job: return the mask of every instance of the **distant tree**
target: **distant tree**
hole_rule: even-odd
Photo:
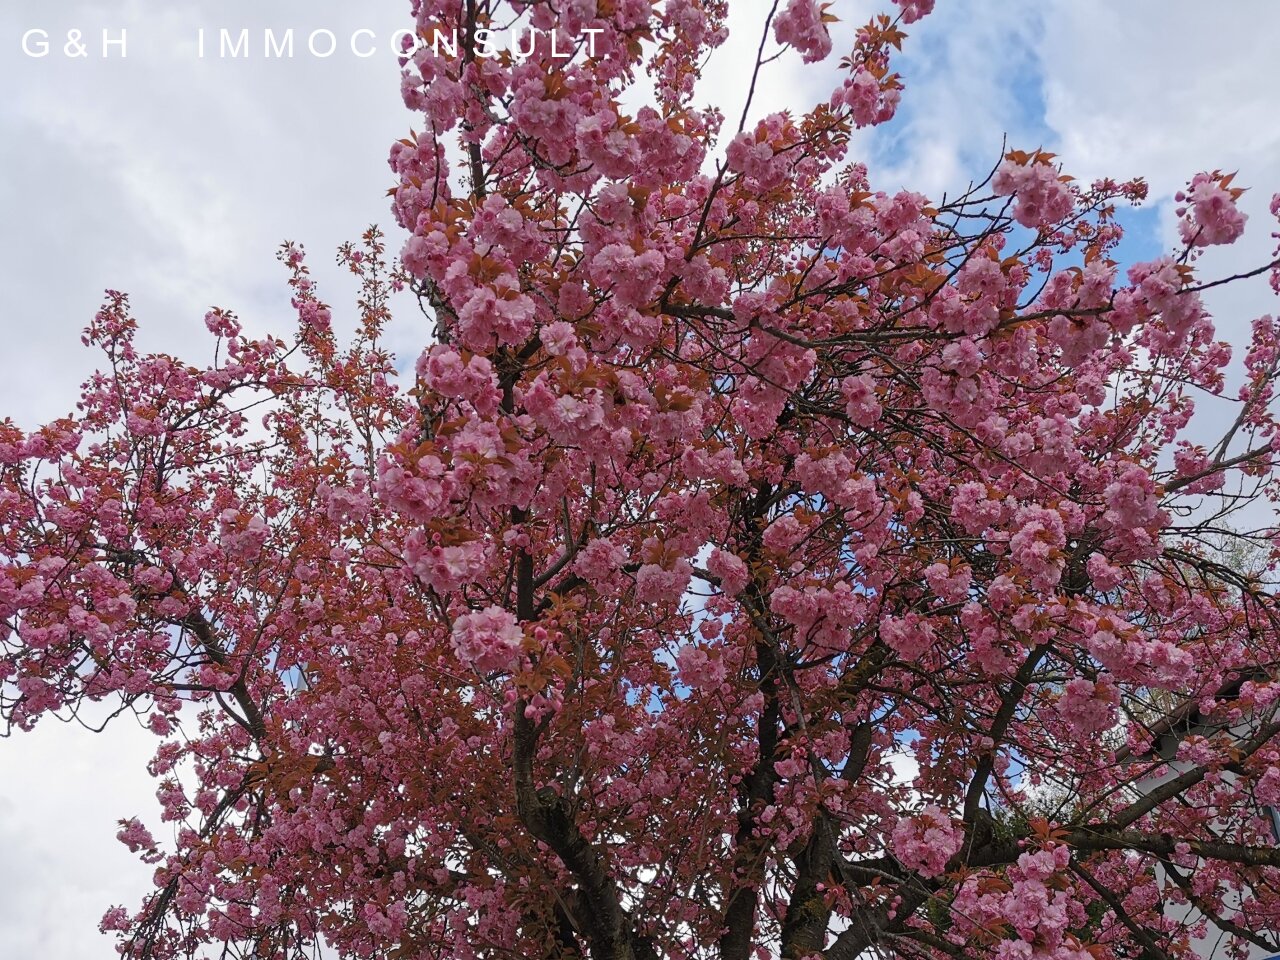
[[[32,432],[0,424],[0,712],[17,729],[103,699],[137,715],[162,739],[151,768],[169,837],[125,820],[119,838],[156,867],[156,891],[139,909],[113,908],[102,921],[128,957],[302,957],[325,940],[341,958],[855,958],[865,956],[1094,960],[1187,956],[1190,932],[1164,912],[1185,891],[1159,880],[1168,863],[1182,866],[1205,918],[1241,943],[1273,944],[1280,931],[1280,857],[1258,805],[1280,801],[1276,601],[1248,578],[1277,559],[1273,532],[1249,556],[1211,548],[1215,513],[1247,478],[1255,505],[1278,495],[1274,394],[1280,323],[1255,320],[1236,425],[1212,448],[1188,439],[1196,394],[1222,392],[1231,347],[1214,339],[1196,255],[1244,230],[1231,175],[1199,174],[1184,193],[1181,249],[1118,274],[1116,205],[1143,197],[1142,182],[1078,184],[1045,151],[1007,153],[989,178],[954,199],[877,192],[850,153],[852,130],[891,119],[902,88],[889,56],[933,0],[912,0],[863,28],[827,101],[749,125],[692,102],[705,54],[724,39],[726,4],[715,0],[533,4],[415,0],[422,35],[460,30],[457,59],[423,48],[408,61],[402,90],[422,129],[392,147],[394,214],[408,235],[397,260],[374,229],[340,258],[363,283],[355,335],[338,337],[297,246],[283,248],[299,322],[288,339],[253,339],[221,308],[204,318],[217,346],[207,367],[137,351],[127,297],[112,292],[84,338],[106,357],[73,415]],[[1142,723],[1109,740],[1125,703],[1152,690],[1181,705],[1227,690],[1215,706],[1252,719],[1250,734],[1185,740],[1180,775],[1138,797],[1128,786],[1160,770]],[[773,37],[811,63],[829,55],[828,13],[812,0],[769,9],[759,58],[735,79],[754,88]],[[382,341],[393,291],[411,286],[434,324],[412,374],[399,374]],[[553,28],[574,58],[475,56],[479,28]],[[1046,817],[1041,781],[1073,798]]]

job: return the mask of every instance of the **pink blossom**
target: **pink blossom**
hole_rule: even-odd
[[[481,673],[511,672],[519,661],[524,634],[513,615],[508,611],[494,604],[482,610],[466,613],[456,619],[451,632],[451,643],[459,659]]]
[[[1114,684],[1104,678],[1094,683],[1079,677],[1068,682],[1057,704],[1057,710],[1076,735],[1087,737],[1104,731],[1115,725],[1118,697]]]
[[[1122,582],[1124,575],[1124,570],[1120,567],[1113,565],[1101,554],[1095,552],[1090,554],[1086,567],[1095,588],[1102,591],[1112,590]]]
[[[762,538],[765,546],[772,550],[785,553],[795,547],[805,535],[805,530],[795,516],[791,514],[784,514],[776,519],[766,528]]]
[[[212,310],[205,314],[204,322],[207,329],[219,337],[232,338],[238,336],[241,332],[241,327],[234,314],[223,310]]]
[[[645,564],[640,567],[636,575],[636,598],[643,602],[662,603],[674,603],[680,600],[688,586],[692,573],[692,569],[686,560],[680,559],[669,569],[657,564]]]
[[[443,509],[446,496],[443,465],[437,457],[428,456],[420,458],[412,469],[407,469],[388,457],[380,461],[375,487],[380,499],[393,509],[423,523],[439,516]]]
[[[1255,785],[1254,789],[1255,795],[1261,803],[1273,806],[1280,806],[1280,767],[1269,766],[1263,775]]]
[[[681,682],[693,689],[717,687],[724,679],[727,674],[726,666],[718,652],[713,655],[707,649],[691,644],[686,644],[680,648],[676,656]]]
[[[954,571],[945,563],[934,563],[924,569],[923,576],[932,591],[941,599],[951,604],[967,598],[971,581],[971,571],[965,566]]]
[[[428,546],[422,531],[413,531],[405,540],[405,560],[410,570],[428,586],[442,594],[457,590],[480,577],[486,565],[488,551],[484,540],[476,539],[461,544],[448,546],[434,545]]]
[[[1061,551],[1066,541],[1062,518],[1057,512],[1037,506],[1027,506],[1018,512],[1016,531],[1010,539],[1009,545],[1012,558],[1030,579],[1034,588],[1041,590],[1052,589],[1059,581],[1064,560]]]
[[[874,381],[867,375],[846,377],[841,383],[841,392],[846,404],[845,410],[850,419],[855,425],[865,428],[873,426],[881,416],[882,408],[874,390]]]
[[[1106,518],[1120,528],[1133,528],[1145,526],[1157,518],[1159,506],[1155,493],[1155,486],[1148,471],[1136,464],[1130,464],[1118,472],[1117,478],[1105,488],[1104,497],[1107,507]]]
[[[607,539],[597,538],[588,542],[579,553],[574,562],[574,571],[592,584],[602,584],[620,569],[627,559],[627,553],[623,548]]]
[[[892,831],[890,848],[895,858],[907,868],[918,872],[925,877],[935,877],[945,872],[948,861],[962,848],[964,834],[941,809],[934,805],[928,805],[916,815],[900,818]]]
[[[421,355],[417,364],[417,372],[427,385],[445,396],[470,402],[481,415],[490,415],[497,407],[499,397],[497,380],[490,361],[485,356],[473,355],[464,361],[462,356],[455,348],[440,344],[432,347]]]
[[[1074,207],[1074,200],[1068,185],[1061,180],[1055,168],[1046,162],[1017,163],[1007,159],[999,168],[993,181],[993,188],[997,194],[1017,196],[1012,215],[1018,223],[1029,228],[1046,228],[1057,224],[1070,215]]]
[[[870,126],[885,122],[892,118],[899,102],[900,94],[897,89],[884,87],[874,74],[864,66],[859,66],[849,78],[844,81],[841,89],[836,91],[835,98],[849,108],[855,123],[861,127]]]
[[[1180,191],[1175,197],[1176,201],[1184,205],[1176,211],[1180,218],[1179,229],[1184,243],[1198,247],[1232,243],[1242,235],[1247,217],[1237,206],[1239,190],[1229,190],[1226,186],[1230,179],[1201,172],[1191,180],[1186,191]]]
[[[915,22],[933,11],[936,0],[894,0],[902,9],[902,22],[909,24]]]
[[[722,591],[729,596],[735,596],[743,590],[750,580],[749,569],[739,556],[714,547],[707,561],[707,567],[710,572],[720,578]]]
[[[936,638],[935,632],[930,624],[912,612],[904,617],[887,617],[881,620],[880,635],[887,644],[906,660],[910,661],[919,659],[932,648]]]
[[[259,555],[270,534],[270,529],[265,520],[258,514],[254,514],[246,519],[237,510],[226,510],[220,517],[223,542],[228,552],[243,561],[250,561]]]
[[[830,36],[822,19],[822,10],[817,0],[789,0],[787,5],[774,21],[774,35],[779,43],[792,46],[801,53],[805,62],[815,62],[823,59],[830,53],[832,45]]]

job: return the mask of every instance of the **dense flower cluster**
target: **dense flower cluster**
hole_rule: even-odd
[[[790,45],[802,54],[806,63],[824,59],[832,50],[832,40],[823,21],[823,7],[815,0],[790,0],[774,22],[775,36],[779,43]]]
[[[1204,246],[1229,244],[1237,240],[1243,233],[1247,216],[1237,208],[1236,202],[1243,193],[1242,189],[1229,187],[1234,175],[1222,176],[1217,174],[1199,173],[1191,180],[1186,190],[1178,193],[1174,199],[1187,205],[1178,209],[1176,214],[1182,219],[1179,226],[1183,241],[1191,246]]]
[[[1059,224],[1075,211],[1075,202],[1068,185],[1051,163],[1051,156],[1040,154],[1029,160],[1024,155],[1012,156],[999,167],[991,183],[997,194],[1017,198],[1012,213],[1017,222],[1025,227],[1046,228]]]
[[[923,877],[935,877],[945,872],[949,860],[962,848],[965,833],[952,824],[949,817],[937,806],[930,805],[917,815],[903,818],[893,829],[890,848],[895,858],[904,866],[919,873]]]

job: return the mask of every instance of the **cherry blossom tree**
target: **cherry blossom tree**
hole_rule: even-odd
[[[1269,580],[1280,553],[1272,531],[1236,532],[1280,493],[1275,388],[1280,322],[1254,320],[1238,392],[1225,386],[1231,346],[1217,340],[1201,294],[1220,283],[1280,281],[1275,264],[1242,265],[1236,277],[1202,277],[1199,252],[1238,240],[1246,225],[1231,175],[1197,174],[1180,198],[1181,247],[1151,262],[1117,265],[1118,209],[1145,196],[1142,181],[1077,183],[1045,151],[1008,151],[986,179],[953,198],[877,191],[856,155],[855,130],[892,119],[904,86],[890,59],[933,0],[903,0],[835,52],[826,5],[796,0],[760,12],[760,58],[734,82],[752,86],[777,47],[835,85],[826,99],[750,123],[695,104],[701,65],[726,36],[724,0],[570,0],[562,4],[413,0],[421,49],[406,52],[402,93],[419,129],[391,149],[399,255],[375,228],[339,256],[362,285],[353,335],[340,335],[296,245],[281,249],[298,319],[288,337],[249,338],[230,310],[210,311],[211,363],[142,353],[126,295],[111,292],[84,337],[104,358],[73,414],[31,432],[0,423],[0,716],[18,731],[103,700],[154,730],[162,837],[127,819],[118,837],[156,870],[154,895],[104,916],[126,957],[583,958],[606,960],[905,957],[1088,960],[1180,958],[1220,931],[1242,951],[1280,936],[1280,856],[1265,809],[1280,802],[1280,632]],[[422,305],[421,355],[400,367],[382,344],[394,293],[408,289]],[[479,56],[478,30],[554,31],[559,51]],[[1191,420],[1201,397],[1232,394],[1237,414],[1213,442]],[[434,55],[435,32],[461,36],[457,57]]]

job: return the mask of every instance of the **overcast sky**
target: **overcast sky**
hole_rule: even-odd
[[[0,384],[0,413],[28,427],[68,411],[93,359],[78,338],[108,287],[130,292],[146,346],[205,360],[202,315],[214,303],[238,311],[252,332],[288,330],[288,295],[273,251],[287,238],[306,244],[329,302],[349,304],[351,285],[331,266],[334,249],[375,221],[390,229],[388,146],[415,122],[399,104],[397,69],[386,40],[407,22],[408,0],[199,0],[161,5],[140,0],[3,0],[0,26],[0,318],[6,362]],[[1280,79],[1273,38],[1280,36],[1280,5],[1264,0],[1215,6],[1218,26],[1204,25],[1206,5],[1189,0],[1113,3],[1106,0],[938,0],[938,13],[917,25],[898,66],[908,86],[899,121],[858,143],[880,188],[907,186],[936,195],[994,164],[1005,132],[1014,147],[1049,147],[1078,178],[1146,176],[1153,185],[1151,209],[1134,217],[1129,256],[1151,256],[1174,237],[1170,195],[1198,169],[1238,169],[1252,219],[1245,243],[1203,261],[1210,271],[1257,265],[1271,252],[1266,204],[1280,185],[1280,130],[1272,100]],[[97,737],[47,721],[31,734],[0,743],[0,954],[46,960],[93,960],[115,956],[95,925],[109,904],[137,904],[150,876],[113,838],[116,819],[137,814],[156,826],[152,785],[143,770],[155,738],[122,724]],[[774,65],[760,88],[759,111],[804,106],[831,90],[832,81],[786,57]],[[712,63],[701,93],[736,118],[744,85],[739,72],[759,37],[739,29]],[[1263,282],[1215,298],[1221,333],[1237,343],[1255,315],[1276,310]],[[249,28],[256,47],[249,59],[198,58],[199,28],[212,55],[218,30]],[[296,58],[274,62],[260,56],[264,26],[296,30]],[[406,312],[392,339],[408,355],[426,336],[424,321]],[[309,56],[304,40],[319,29],[333,30],[340,47],[328,60]],[[380,53],[364,60],[349,53],[348,41],[360,29],[374,31]],[[50,34],[49,55],[37,59],[22,52],[22,34],[36,28]],[[833,10],[850,26],[862,23],[876,4],[838,0]],[[767,8],[766,0],[735,0],[735,27]],[[127,30],[127,59],[100,50],[103,29],[114,39]],[[90,57],[68,58],[70,30],[79,30]]]

